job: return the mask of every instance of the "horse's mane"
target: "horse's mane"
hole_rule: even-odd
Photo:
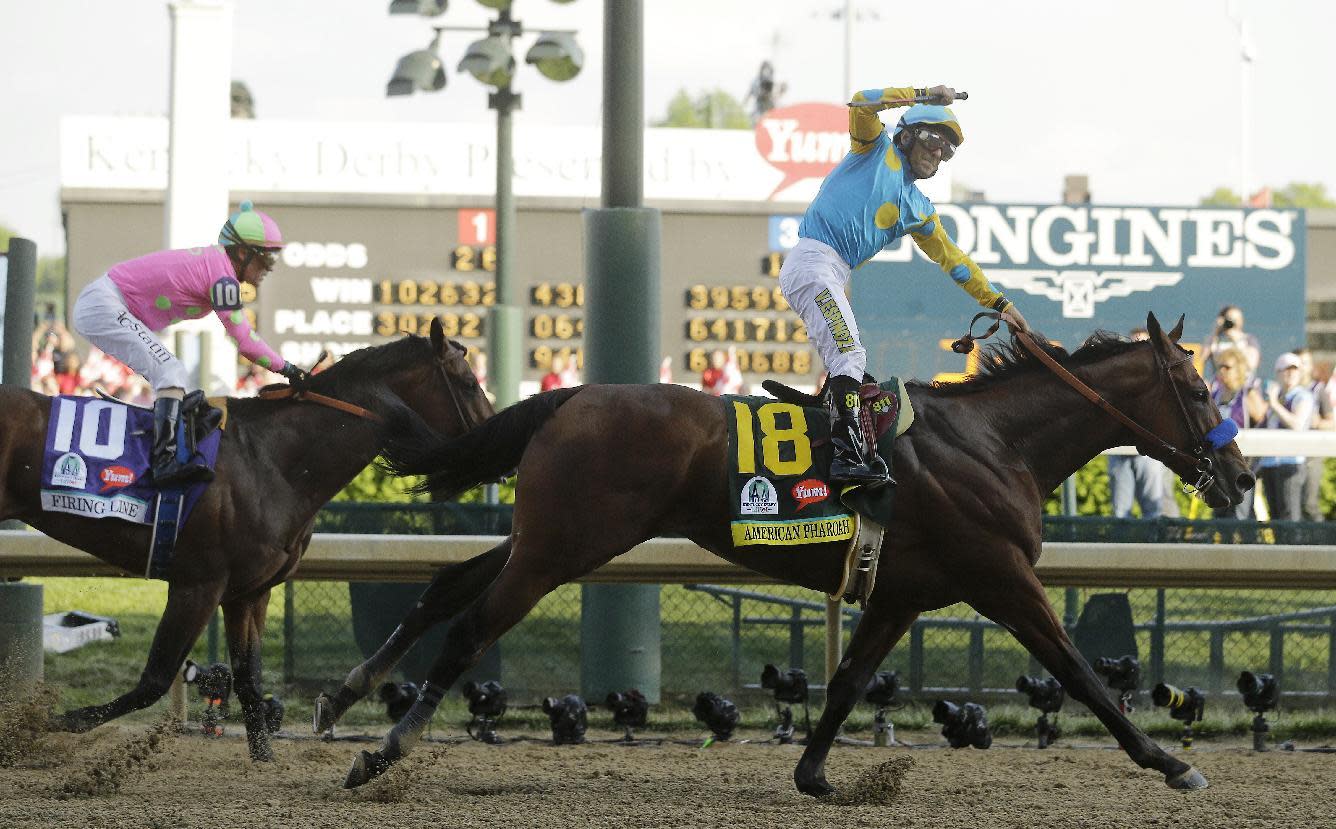
[[[1048,370],[1027,349],[1013,333],[1009,341],[990,344],[982,349],[978,373],[958,382],[916,381],[910,384],[930,389],[937,395],[951,396],[976,393],[1018,376]],[[1138,343],[1113,332],[1098,329],[1075,352],[1069,353],[1061,347],[1051,344],[1042,334],[1035,332],[1034,337],[1044,350],[1065,366],[1076,367],[1100,361],[1136,348]]]
[[[334,398],[364,405],[384,395],[384,379],[398,369],[427,359],[433,354],[428,338],[414,335],[409,335],[385,344],[365,347],[349,353],[325,370],[312,376],[310,390]],[[263,409],[267,402],[254,399],[232,399],[229,404],[229,411],[244,417],[256,410]],[[286,384],[278,384],[267,388],[281,388]]]

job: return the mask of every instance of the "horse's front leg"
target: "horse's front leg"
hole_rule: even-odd
[[[151,645],[146,666],[134,689],[110,702],[69,711],[53,720],[53,728],[82,733],[127,713],[145,708],[158,701],[168,690],[195,641],[218,605],[223,589],[221,581],[184,586],[173,583],[169,587],[166,605]]]
[[[968,598],[969,603],[984,615],[1011,631],[1020,643],[1058,680],[1069,695],[1086,706],[1097,716],[1135,763],[1143,768],[1152,768],[1164,774],[1167,785],[1176,789],[1198,789],[1207,787],[1207,779],[1190,765],[1171,756],[1139,729],[1124,715],[1086,661],[1070,641],[1033,570],[1022,563],[1016,566],[976,575],[972,580],[980,589]]]
[[[442,567],[414,606],[382,646],[368,659],[354,668],[345,679],[341,688],[333,695],[321,693],[315,701],[314,731],[322,734],[333,726],[352,705],[367,696],[384,682],[399,661],[418,640],[434,625],[451,619],[478,596],[495,578],[510,556],[511,541],[508,537],[496,547],[465,562]]]
[[[274,758],[262,694],[261,645],[271,591],[265,590],[261,594],[237,601],[225,603],[223,607],[226,632],[236,694],[242,708],[250,758],[257,762],[272,762]]]
[[[834,790],[825,779],[824,769],[826,758],[839,729],[865,690],[870,678],[897,641],[904,635],[918,615],[917,611],[905,609],[902,603],[875,594],[852,635],[848,650],[828,685],[826,703],[818,723],[794,773],[795,784],[801,792],[814,796],[830,795]]]

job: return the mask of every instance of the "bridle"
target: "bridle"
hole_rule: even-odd
[[[1028,351],[1068,385],[1128,428],[1145,443],[1158,447],[1170,456],[1192,466],[1200,475],[1194,484],[1183,483],[1184,492],[1199,495],[1209,489],[1217,480],[1209,453],[1226,445],[1237,436],[1238,428],[1232,420],[1226,419],[1203,435],[1190,416],[1171,373],[1174,368],[1192,360],[1190,352],[1174,362],[1168,362],[1156,348],[1152,349],[1157,366],[1172,392],[1182,418],[1194,440],[1191,452],[1185,452],[1135,421],[1066,369],[1042,347],[1028,331],[1017,331],[1016,337]],[[1000,315],[993,312],[981,312],[972,319],[968,333],[952,344],[952,350],[963,354],[972,351],[976,340],[986,339],[996,333],[1001,322]],[[972,335],[973,325],[984,316],[994,320],[986,332],[977,337]]]
[[[270,400],[291,399],[301,402],[309,402],[335,409],[377,423],[385,423],[384,418],[375,412],[358,405],[307,390],[299,391],[290,386],[263,390],[257,395],[263,399]],[[448,392],[460,423],[465,431],[471,430],[474,425],[472,418],[467,415],[460,398],[459,393],[447,370],[444,359],[435,359],[436,369]]]

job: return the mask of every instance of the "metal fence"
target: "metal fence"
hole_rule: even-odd
[[[1336,590],[1124,589],[1131,607],[1145,688],[1160,680],[1213,692],[1229,690],[1240,670],[1265,671],[1279,675],[1286,696],[1336,699]],[[667,698],[690,697],[704,689],[739,694],[756,685],[764,663],[805,668],[816,682],[821,678],[825,603],[821,595],[802,588],[766,585],[744,589],[704,585],[662,585],[662,692]],[[286,587],[266,641],[266,665],[282,666],[284,682],[301,688],[333,686],[382,638],[368,627],[388,631],[420,592],[422,584],[367,591],[368,585],[327,582],[294,582]],[[1040,672],[1023,648],[1008,634],[961,604],[922,616],[882,668],[898,671],[911,692],[1012,692],[1017,676]],[[565,585],[546,597],[522,622],[504,636],[479,672],[500,681],[520,700],[579,691],[581,585]],[[1266,544],[1336,544],[1336,525],[1049,517],[1044,524],[1047,540],[1256,544],[1259,557],[1267,554]],[[509,508],[459,504],[333,504],[320,514],[318,532],[503,534],[509,531]],[[1049,597],[1071,625],[1089,597],[1111,589],[1052,588]],[[405,678],[420,680],[445,635],[439,630],[403,662]],[[857,624],[857,610],[845,608],[846,630]]]

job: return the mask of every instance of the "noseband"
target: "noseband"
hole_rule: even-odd
[[[1200,475],[1194,484],[1183,484],[1183,490],[1190,494],[1200,495],[1215,483],[1216,477],[1208,452],[1226,445],[1236,437],[1239,428],[1232,420],[1225,420],[1203,435],[1193,422],[1182,399],[1180,391],[1171,374],[1172,369],[1190,360],[1190,353],[1172,363],[1167,362],[1157,349],[1152,349],[1156,362],[1169,386],[1188,430],[1195,438],[1191,452],[1185,452],[1139,424],[1074,375],[1043,349],[1028,331],[1019,331],[1015,335],[1029,352],[1072,388],[1126,426],[1144,442],[1157,446],[1171,456],[1193,466]],[[991,337],[998,329],[1001,320],[998,315],[982,311],[971,320],[969,333],[952,344],[952,349],[958,353],[969,353],[973,348],[974,341]],[[982,317],[994,318],[992,325],[979,337],[972,336],[973,325]]]

